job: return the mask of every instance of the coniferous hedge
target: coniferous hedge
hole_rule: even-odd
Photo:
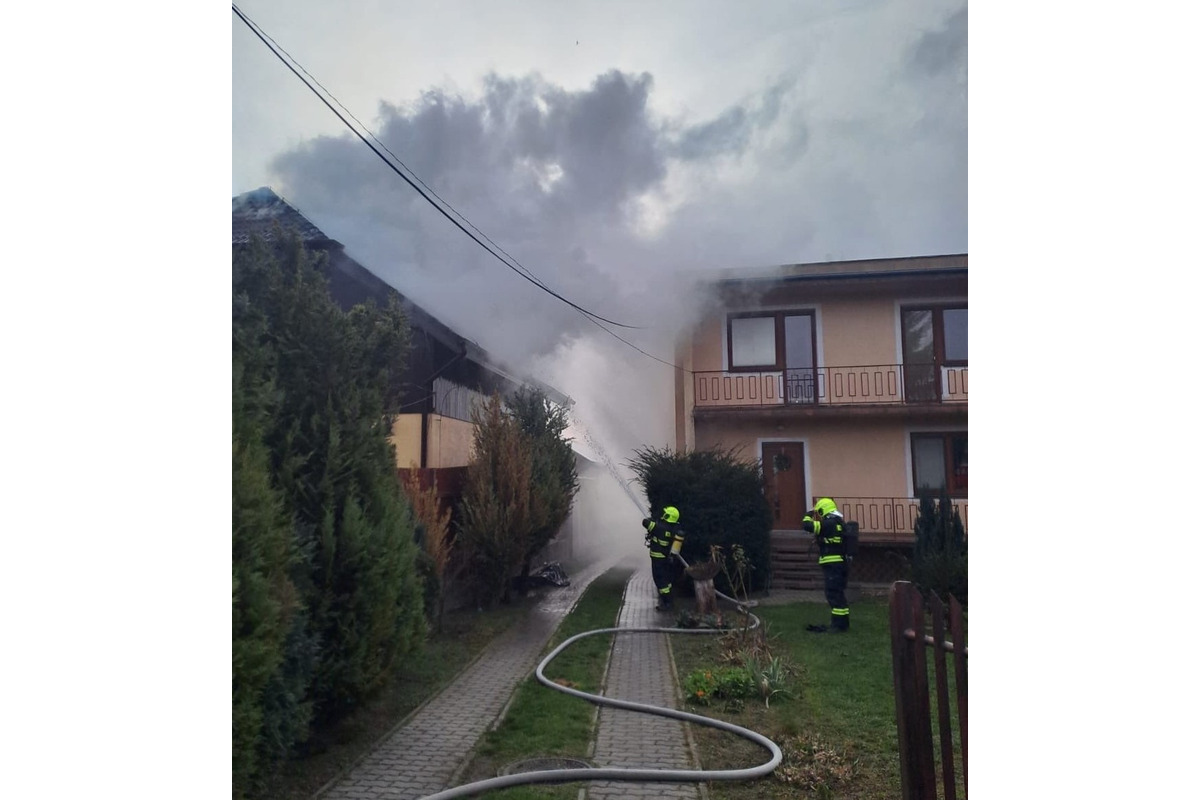
[[[912,563],[912,581],[924,592],[937,594],[944,602],[952,595],[963,605],[967,606],[967,547],[965,530],[958,512],[947,494],[943,492],[937,501],[931,493],[923,493],[919,500],[918,515],[914,525],[915,542]]]
[[[470,574],[475,603],[482,607],[491,607],[496,601],[509,602],[512,594],[512,578],[518,575],[529,544],[531,516],[530,511],[532,468],[531,444],[514,418],[505,412],[500,396],[495,394],[472,411],[474,449],[459,507],[458,538],[466,563],[465,570]]]
[[[530,531],[522,561],[521,579],[528,579],[533,558],[547,546],[568,518],[579,487],[574,450],[565,435],[569,422],[566,409],[552,403],[543,390],[523,386],[506,399],[508,411],[528,441],[531,461],[530,490]]]
[[[651,506],[650,513],[656,520],[665,504],[677,507],[681,514],[679,524],[687,534],[681,555],[691,564],[708,560],[712,544],[721,546],[728,557],[732,544],[741,544],[752,568],[747,583],[750,591],[765,588],[769,584],[770,564],[769,539],[772,516],[762,489],[762,482],[758,460],[743,457],[738,449],[716,447],[707,450],[684,452],[648,447],[635,451],[635,457],[629,462]],[[727,595],[731,590],[722,574],[714,582]]]
[[[408,328],[399,307],[360,306],[347,313],[335,304],[313,258],[294,235],[273,246],[259,241],[233,255],[234,486],[233,605],[234,795],[254,796],[267,773],[307,738],[311,724],[327,724],[361,701],[387,677],[396,659],[418,646],[424,631],[421,583],[414,566],[415,550],[411,513],[397,483],[393,450],[387,440],[391,416],[398,404],[397,379],[407,354]]]

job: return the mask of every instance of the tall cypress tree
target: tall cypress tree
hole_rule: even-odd
[[[528,579],[533,557],[545,547],[566,521],[579,488],[574,451],[564,435],[569,423],[565,409],[552,404],[544,392],[533,387],[522,387],[508,399],[507,404],[512,416],[529,443],[531,462],[530,501],[530,532],[522,560],[521,581]]]
[[[407,356],[408,330],[400,307],[358,306],[347,314],[334,303],[316,261],[296,236],[278,237],[272,246],[259,241],[234,253],[234,364],[263,389],[258,398],[264,412],[261,432],[271,484],[278,492],[283,516],[290,521],[292,580],[298,595],[295,612],[284,639],[284,656],[261,692],[264,719],[259,744],[279,758],[305,737],[310,712],[318,722],[329,722],[360,701],[385,678],[395,659],[417,646],[424,628],[420,581],[414,567],[415,548],[411,516],[396,479],[394,453],[387,439],[398,400],[398,377]]]
[[[270,747],[264,746],[264,731],[276,727],[279,721],[262,699],[268,686],[285,661],[285,641],[300,602],[290,575],[294,560],[292,531],[281,494],[272,484],[267,447],[262,443],[261,422],[254,411],[255,402],[247,396],[244,364],[234,362],[233,451],[232,592],[232,662],[233,782],[236,794],[244,795],[260,784],[264,771],[274,760]]]
[[[513,418],[505,413],[500,396],[494,394],[482,406],[472,410],[474,429],[474,455],[469,467],[460,507],[458,535],[479,605],[491,606],[496,600],[509,603],[511,596],[511,579],[518,574],[528,546],[530,527],[530,490],[532,461],[528,441]]]

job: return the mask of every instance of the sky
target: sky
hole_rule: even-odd
[[[232,194],[269,185],[367,267],[503,362],[566,391],[620,462],[639,444],[674,445],[670,419],[645,408],[670,409],[672,337],[689,321],[696,279],[715,269],[820,261],[967,252],[967,7],[962,0],[901,0],[706,2],[339,3],[250,0],[236,6],[309,77],[355,127],[399,159],[416,178],[552,290],[589,311],[638,329],[599,326],[488,255],[393,172],[287,68],[235,13],[232,23]]]

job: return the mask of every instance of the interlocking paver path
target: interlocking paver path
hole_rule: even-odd
[[[448,788],[483,733],[494,723],[520,683],[532,673],[549,638],[589,584],[614,564],[606,559],[571,577],[571,586],[549,591],[528,617],[501,636],[448,687],[419,710],[346,775],[318,793],[319,800],[414,800]]]
[[[654,715],[601,706],[593,763],[599,767],[694,769],[682,722]],[[617,634],[611,655],[604,696],[658,706],[679,708],[678,697],[666,634],[646,633]],[[656,594],[646,558],[646,563],[632,576],[626,590],[618,627],[668,627],[674,624],[673,615],[655,612]],[[620,798],[700,798],[697,784],[664,783],[596,782],[588,785],[588,800],[606,800]]]

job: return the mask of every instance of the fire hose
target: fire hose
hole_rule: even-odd
[[[671,718],[719,729],[741,736],[766,749],[772,755],[768,761],[757,766],[739,769],[714,770],[624,768],[601,767],[556,769],[518,773],[474,782],[455,787],[428,796],[423,800],[451,800],[515,786],[539,783],[562,783],[578,781],[667,782],[741,781],[763,777],[773,772],[783,759],[780,748],[768,738],[752,730],[721,720],[665,707],[606,697],[559,685],[545,677],[544,670],[557,656],[574,643],[589,636],[632,633],[707,634],[726,633],[725,629],[694,629],[655,627],[625,628],[615,627],[586,631],[566,639],[541,660],[535,672],[538,681],[546,687],[586,700],[594,704]],[[746,609],[756,605],[754,601],[744,602],[716,590],[717,596],[736,605],[739,610],[753,621],[742,630],[755,630],[761,623],[760,619]],[[680,555],[676,554],[686,569],[687,563]]]

